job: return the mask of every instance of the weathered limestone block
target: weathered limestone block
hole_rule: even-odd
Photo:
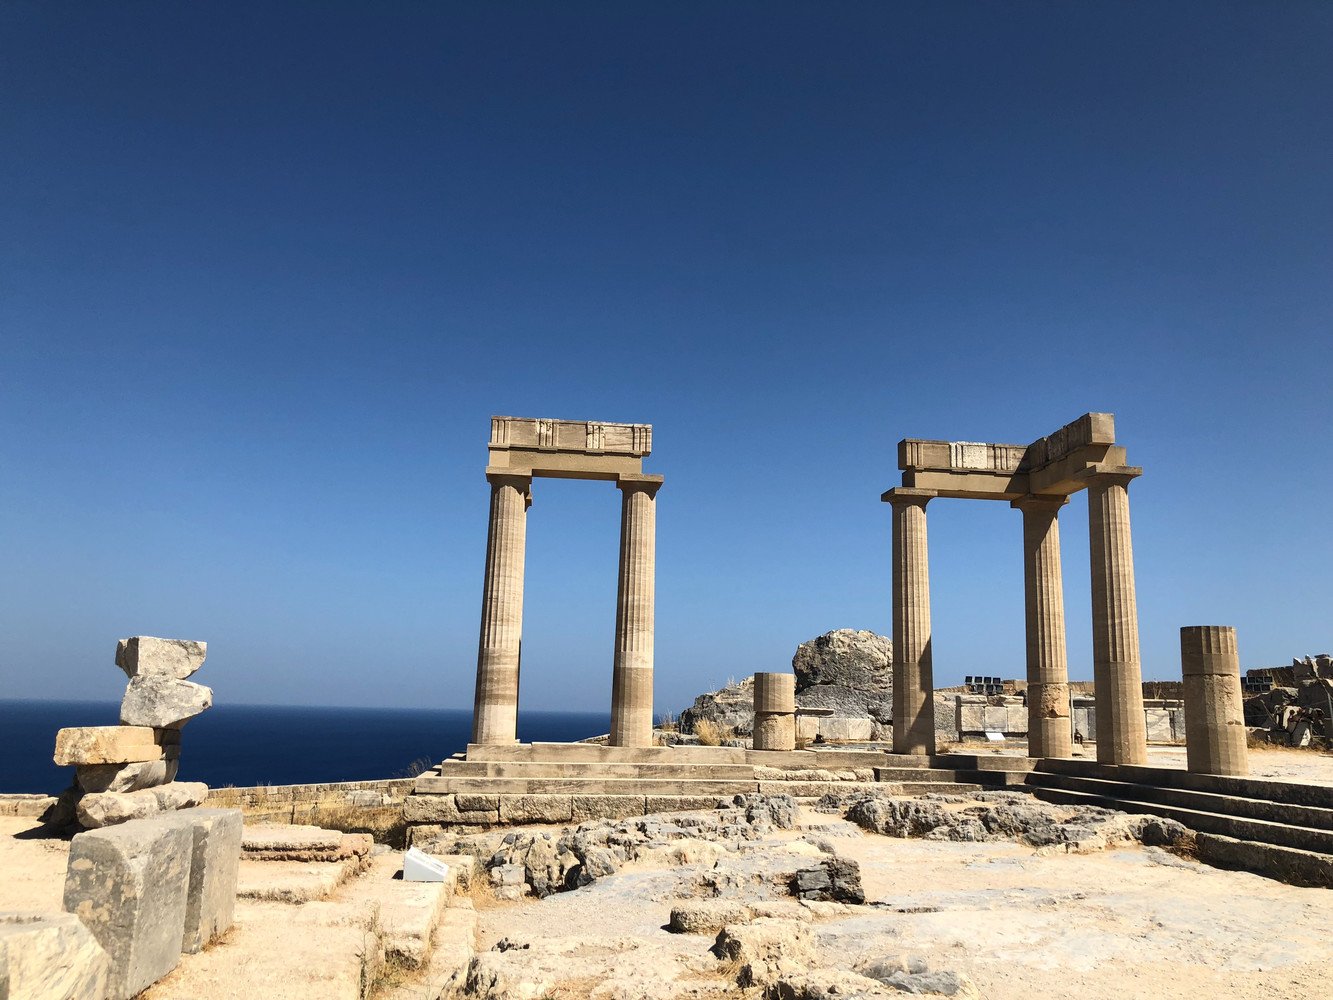
[[[173,782],[168,784],[131,792],[107,792],[84,795],[77,805],[78,820],[85,828],[96,829],[152,816],[158,813],[190,808],[201,804],[208,794],[207,784],[197,782]]]
[[[241,845],[246,852],[267,852],[276,851],[297,852],[320,851],[338,851],[342,843],[342,832],[309,825],[276,824],[272,825],[246,825],[242,834]]]
[[[500,797],[499,810],[501,823],[534,822],[553,823],[570,822],[572,818],[572,799],[571,795],[549,794],[533,794],[529,795],[504,795]]]
[[[647,796],[645,802],[645,814],[650,815],[660,813],[700,810],[711,810],[730,803],[730,797],[710,796],[662,796]]]
[[[184,680],[196,672],[202,665],[206,657],[207,647],[206,642],[139,636],[118,640],[115,662],[131,679],[141,676],[159,675]]]
[[[674,933],[702,934],[707,933],[716,934],[728,925],[745,923],[753,916],[751,907],[743,903],[721,899],[712,899],[683,903],[672,908],[667,929]]]
[[[847,718],[831,717],[818,719],[818,732],[824,739],[832,741],[864,742],[872,739],[873,721],[868,718]]]
[[[166,784],[174,780],[179,766],[178,758],[125,764],[101,764],[81,765],[76,768],[76,779],[80,787],[87,793],[114,792],[129,792]]]
[[[53,759],[58,766],[137,763],[164,759],[163,751],[156,741],[152,728],[134,725],[66,728],[58,731]]]
[[[495,800],[496,805],[484,810],[460,810],[457,800],[459,796],[447,795],[410,795],[404,800],[403,813],[405,822],[410,823],[485,825],[496,825],[500,820],[498,804],[499,796],[462,796],[461,798],[474,800],[478,798]]]
[[[239,810],[191,808],[160,817],[160,822],[182,826],[190,831],[191,839],[191,858],[186,909],[182,937],[182,952],[194,954],[232,926],[237,892],[237,880],[241,853],[242,815]]]
[[[28,912],[0,912],[0,999],[5,1000],[101,1000],[106,994],[109,963],[106,953],[83,923],[75,915]]]
[[[77,916],[102,946],[111,962],[106,988],[108,1000],[128,1000],[164,976],[179,964],[188,902],[194,839],[188,826],[161,819],[150,819],[77,834],[71,842],[64,894],[64,910]]]
[[[578,823],[593,819],[616,819],[645,815],[645,797],[630,795],[576,795],[571,797],[571,822]]]
[[[190,719],[200,714],[212,705],[212,690],[205,686],[159,674],[137,676],[131,679],[122,702],[120,718],[123,725],[177,729]]]

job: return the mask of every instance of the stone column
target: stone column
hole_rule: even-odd
[[[1036,758],[1062,758],[1071,756],[1072,742],[1058,512],[1069,501],[1065,496],[1033,496],[1013,500],[1011,506],[1022,511],[1025,586],[1028,725],[1029,756]]]
[[[1249,773],[1238,650],[1234,628],[1225,626],[1181,627],[1181,649],[1184,698],[1187,762],[1188,771],[1208,774],[1244,776]]]
[[[791,673],[759,672],[754,675],[754,712],[753,749],[774,751],[794,750],[796,745],[795,698],[795,675]]]
[[[500,744],[516,742],[517,711],[521,644],[526,532],[526,511],[530,503],[530,476],[498,474],[487,474],[491,485],[491,503],[475,694],[472,742],[476,744]]]
[[[610,737],[610,746],[652,746],[655,577],[655,496],[663,477],[625,475],[616,482],[622,493],[622,517]]]
[[[1098,763],[1125,765],[1144,764],[1147,760],[1145,719],[1143,709],[1140,653],[1127,486],[1139,470],[1116,473],[1096,473],[1090,478],[1088,489],[1093,638],[1093,656]]]
[[[925,504],[937,494],[931,491],[897,488],[887,492],[883,497],[893,508],[892,564],[893,716],[893,752],[899,754],[933,755],[935,751],[932,645]]]

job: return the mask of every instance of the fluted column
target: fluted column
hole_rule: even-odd
[[[795,695],[795,677],[794,673],[757,672],[754,676],[754,706],[753,749],[771,751],[790,751],[796,748]]]
[[[610,736],[612,746],[652,746],[655,578],[655,494],[663,482],[660,476],[622,476],[617,483],[622,492],[622,517]]]
[[[1062,496],[1027,496],[1013,501],[1011,506],[1022,511],[1025,591],[1028,724],[1029,757],[1062,758],[1071,756],[1072,746],[1066,640],[1058,512],[1069,500]]]
[[[882,496],[893,508],[892,562],[893,718],[893,752],[899,754],[933,755],[935,751],[932,648],[926,518],[925,504],[936,495],[931,491],[895,488]]]
[[[1239,776],[1249,775],[1248,754],[1238,651],[1235,628],[1226,626],[1193,626],[1181,628],[1181,647],[1188,771],[1200,773]]]
[[[526,511],[530,501],[530,477],[488,473],[491,489],[491,503],[475,694],[472,742],[478,744],[515,743],[520,665],[526,537]]]
[[[1093,629],[1093,647],[1097,760],[1103,764],[1146,764],[1146,731],[1142,695],[1141,665],[1127,485],[1139,473],[1098,473],[1089,478],[1088,495]]]

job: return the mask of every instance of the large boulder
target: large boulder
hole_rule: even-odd
[[[864,630],[838,629],[799,645],[792,661],[798,694],[820,685],[834,686],[878,693],[885,696],[892,690],[892,644],[889,638]]]
[[[891,722],[892,704],[892,643],[888,638],[866,630],[838,629],[801,644],[797,649],[792,662],[796,683],[798,709],[827,711],[835,718],[872,719],[872,735],[881,738],[886,735]]]

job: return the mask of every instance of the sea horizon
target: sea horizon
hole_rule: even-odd
[[[229,704],[213,707],[183,728],[181,763],[177,781],[204,781],[212,787],[320,783],[409,777],[465,748],[471,733],[471,709]],[[0,699],[0,732],[7,734],[7,753],[0,756],[0,793],[59,793],[74,780],[74,769],[53,764],[55,734],[61,728],[118,724],[118,701],[79,699]],[[609,712],[519,711],[519,738],[524,741],[574,741],[606,733],[609,726]]]

